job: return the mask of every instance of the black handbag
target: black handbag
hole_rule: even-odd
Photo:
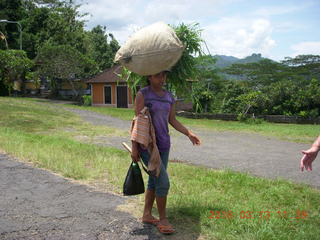
[[[137,195],[145,192],[144,182],[143,179],[141,171],[138,163],[131,162],[130,166],[127,173],[123,186],[123,194],[126,195]]]

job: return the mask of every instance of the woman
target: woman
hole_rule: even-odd
[[[155,130],[157,144],[161,158],[161,165],[159,177],[153,177],[149,176],[147,190],[145,196],[145,202],[142,220],[145,223],[150,223],[156,225],[160,232],[165,234],[169,234],[175,231],[168,221],[166,214],[166,208],[167,196],[170,184],[169,183],[168,175],[166,170],[168,161],[170,146],[170,139],[168,127],[169,122],[175,129],[188,137],[193,145],[200,145],[200,139],[194,134],[180,123],[175,117],[174,99],[171,93],[162,88],[164,87],[166,80],[166,71],[148,77],[149,85],[138,92],[135,101],[135,112],[136,116],[146,105],[149,109]],[[132,141],[132,160],[135,162],[139,161],[139,156],[147,166],[148,165],[149,155],[148,151],[141,148],[137,142]],[[151,212],[153,205],[155,199],[160,219],[153,217]]]

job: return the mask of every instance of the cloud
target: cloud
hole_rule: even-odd
[[[272,31],[273,29],[270,22],[265,19],[255,19],[231,18],[224,18],[219,20],[216,24],[212,24],[204,27],[203,38],[205,39],[208,46],[212,55],[217,54],[230,55],[238,57],[244,57],[252,54],[253,53],[260,53],[268,57],[271,49],[275,46],[275,42],[272,38]]]
[[[108,29],[115,30],[120,30],[123,28],[127,28],[128,25],[137,23],[137,18],[136,14],[140,11],[137,11],[136,7],[142,5],[140,0],[133,0],[129,1],[123,0],[112,1],[108,0],[96,0],[85,3],[82,2],[82,4],[79,10],[81,12],[86,12],[91,14],[85,18],[88,22],[87,23],[87,27],[90,28],[99,24],[102,25],[106,25]]]
[[[302,7],[300,5],[298,6],[278,6],[266,7],[262,7],[256,10],[253,14],[260,16],[264,16],[265,17],[275,15],[282,15],[295,12],[298,11],[300,11]]]
[[[238,0],[203,0],[199,1],[191,0],[174,0],[176,1],[168,0],[152,0],[154,1],[149,1],[147,5],[146,4],[145,19],[153,22],[161,19],[167,23],[176,24],[182,22],[194,22],[194,19],[197,19],[197,21],[201,21],[201,19],[208,17],[219,15],[223,6],[225,6],[230,3],[240,1]]]
[[[263,17],[268,17],[277,15],[296,14],[297,12],[301,12],[309,8],[313,8],[317,7],[318,3],[316,0],[312,0],[298,1],[299,0],[294,1],[290,0],[289,3],[291,4],[289,4],[285,1],[280,1],[273,6],[262,6],[253,12],[253,14]]]
[[[316,55],[320,55],[320,41],[316,42],[312,42],[310,41],[308,42],[301,42],[297,44],[292,45],[291,48],[294,52],[292,55],[292,57],[294,57],[298,55],[305,55],[309,54]]]
[[[190,0],[151,0],[133,0],[129,1],[125,0],[93,0],[85,2],[85,0],[77,0],[77,2],[82,4],[80,8],[80,12],[87,12],[91,14],[85,18],[87,21],[86,26],[88,30],[99,24],[107,26],[107,31],[113,33],[117,40],[122,44],[123,44],[128,37],[137,30],[143,27],[158,21],[163,21],[167,23],[176,25],[182,23],[205,22],[205,18],[220,15],[217,13],[221,13],[221,7],[233,2],[242,1],[240,0],[204,0],[200,1]]]

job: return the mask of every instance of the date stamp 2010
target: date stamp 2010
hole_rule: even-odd
[[[210,210],[210,214],[209,219],[232,219],[236,218],[245,219],[255,219],[268,220],[273,217],[283,218],[287,219],[302,220],[307,218],[309,213],[305,210],[288,211],[279,211],[281,210],[273,211],[269,210],[253,211],[245,210],[234,212],[236,211],[216,211]]]

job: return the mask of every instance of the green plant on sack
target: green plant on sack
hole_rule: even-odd
[[[83,105],[86,106],[91,106],[92,104],[92,96],[88,95],[84,95],[83,97],[82,95]]]
[[[173,26],[174,29],[178,37],[181,41],[184,44],[185,48],[182,55],[180,59],[175,66],[171,69],[171,71],[168,75],[168,86],[175,90],[177,94],[181,93],[188,89],[187,80],[196,80],[198,75],[199,75],[199,71],[197,67],[196,55],[202,55],[203,53],[201,48],[201,44],[203,41],[201,37],[201,30],[198,23],[187,25],[183,23],[177,26]]]

